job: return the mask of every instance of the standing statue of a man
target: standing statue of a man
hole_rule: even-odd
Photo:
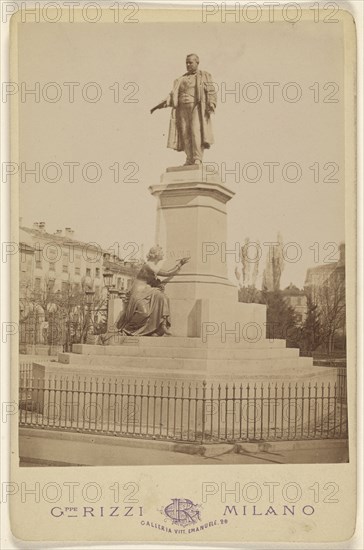
[[[167,98],[151,110],[151,114],[157,109],[172,107],[167,147],[179,151],[184,151],[186,155],[185,165],[202,164],[204,149],[209,148],[214,143],[211,124],[211,114],[216,110],[217,96],[211,75],[207,72],[198,69],[199,59],[196,54],[189,54],[186,59],[187,72],[174,81],[173,88]]]

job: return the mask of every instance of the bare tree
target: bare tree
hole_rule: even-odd
[[[322,285],[315,289],[313,300],[319,312],[322,334],[327,353],[330,354],[334,351],[335,339],[339,334],[345,335],[346,306],[345,295],[345,277],[343,271],[337,268],[332,273]]]

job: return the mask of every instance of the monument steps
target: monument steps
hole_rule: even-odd
[[[102,358],[102,360],[106,360],[111,357],[129,358],[133,357],[156,358],[166,358],[173,359],[177,358],[196,359],[212,359],[241,360],[258,359],[282,357],[286,358],[299,356],[299,350],[296,348],[277,349],[273,348],[257,348],[253,347],[249,349],[223,349],[219,348],[211,349],[190,348],[166,347],[134,347],[130,346],[120,347],[110,348],[108,353],[101,354],[84,352],[80,353],[59,353],[59,360],[66,363],[68,357],[74,358],[76,363],[78,358],[92,356]]]
[[[300,368],[306,365],[312,365],[312,358],[305,358],[295,357],[290,354],[279,355],[275,357],[269,355],[258,357],[254,356],[241,359],[234,359],[230,358],[230,352],[226,349],[226,356],[219,358],[211,358],[197,359],[193,357],[187,357],[186,355],[173,357],[146,356],[117,356],[85,355],[69,353],[60,353],[58,359],[60,366],[63,364],[82,365],[99,365],[100,367],[112,365],[122,367],[133,367],[145,370],[152,368],[160,369],[166,372],[171,370],[186,369],[191,371],[225,369],[239,369],[264,367],[265,369],[274,368],[278,368],[282,365],[288,365],[292,369]]]
[[[226,350],[230,349],[235,350],[267,349],[267,350],[278,349],[295,349],[293,348],[286,348],[286,340],[282,339],[277,339],[273,340],[263,339],[255,342],[251,342],[241,339],[237,343],[233,337],[223,341],[219,338],[209,338],[204,343],[201,338],[175,337],[128,337],[116,336],[111,338],[109,345],[81,344],[73,344],[72,349],[73,353],[85,354],[108,355],[117,355],[118,351],[130,347],[143,349],[160,348],[168,348],[190,349],[215,350]]]
[[[319,367],[313,367],[307,363],[292,371],[291,363],[281,364],[271,368],[266,364],[234,367],[230,369],[223,366],[206,370],[191,370],[187,368],[172,368],[168,371],[156,368],[141,369],[140,366],[118,365],[65,364],[63,365],[52,363],[42,365],[47,375],[61,375],[69,378],[76,377],[102,380],[129,383],[137,382],[151,383],[164,381],[166,385],[176,382],[183,382],[187,385],[201,382],[205,380],[209,383],[250,384],[279,384],[292,385],[305,383],[318,384],[329,381],[333,384],[336,380],[337,373],[335,368]]]

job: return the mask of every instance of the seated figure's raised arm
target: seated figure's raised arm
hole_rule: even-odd
[[[158,270],[158,275],[164,277],[169,277],[173,276],[178,273],[182,266],[189,261],[189,258],[182,258],[182,259],[178,261],[177,265],[173,268],[169,270]]]

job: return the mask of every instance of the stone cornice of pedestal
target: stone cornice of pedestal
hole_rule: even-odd
[[[186,181],[182,179],[177,182],[166,183],[150,186],[149,189],[150,193],[154,196],[163,196],[164,194],[170,196],[203,195],[211,196],[225,205],[236,193],[226,187],[220,181],[199,181],[196,177],[194,180]]]
[[[236,193],[221,183],[218,174],[211,174],[204,170],[203,166],[191,166],[169,167],[161,176],[161,184],[150,186],[149,190],[153,196],[160,196],[164,194],[171,196],[184,196],[189,195],[196,196],[200,195],[211,196],[225,205]]]

